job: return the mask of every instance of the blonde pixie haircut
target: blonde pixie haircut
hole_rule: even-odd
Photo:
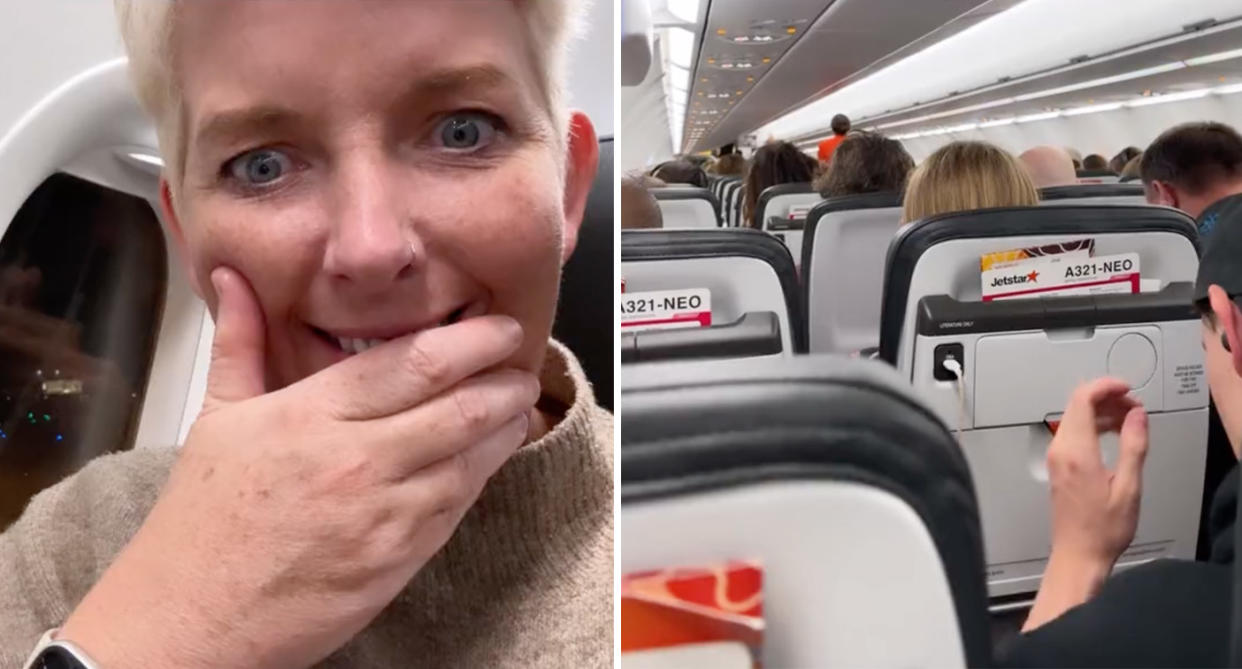
[[[1007,152],[989,143],[972,141],[957,141],[940,148],[921,163],[911,175],[904,198],[902,223],[908,223],[942,213],[1011,206],[1033,206],[1039,204],[1039,194],[1028,174],[1014,157]]]
[[[165,173],[176,194],[184,171],[185,141],[180,93],[176,74],[175,17],[176,0],[114,0],[118,23],[129,59],[129,69],[139,101],[155,122],[160,149],[166,164]],[[558,149],[564,149],[568,128],[568,115],[564,99],[567,54],[570,40],[580,28],[580,19],[589,0],[509,0],[516,3],[523,16],[538,67],[542,69],[543,99],[556,133]]]

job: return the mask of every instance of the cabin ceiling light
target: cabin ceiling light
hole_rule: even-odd
[[[1231,50],[1203,56],[1186,59],[1184,63],[1189,66],[1196,66],[1215,63],[1242,57],[1242,49]]]
[[[1016,117],[1010,117],[1008,118],[998,119],[981,123],[979,125],[980,129],[996,127],[1014,124],[1017,121]]]
[[[1069,117],[1116,110],[1121,109],[1125,104],[1121,102],[1093,105],[1068,109],[1063,112],[1063,115]]]
[[[1117,75],[1089,80],[1068,85],[1016,96],[1014,100],[1021,102],[1091,88],[1109,85],[1125,81],[1174,71],[1186,68],[1186,64],[1179,61],[1142,69]]]
[[[1205,97],[1211,93],[1212,89],[1205,88],[1162,95],[1139,98],[1127,103],[1126,106],[1133,108],[1200,98]]]

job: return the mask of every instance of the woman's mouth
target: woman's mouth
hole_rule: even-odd
[[[419,328],[411,329],[392,335],[369,336],[365,333],[352,333],[338,334],[311,325],[312,331],[326,342],[348,355],[361,353],[373,347],[386,342],[427,328]],[[468,309],[468,305],[454,310],[438,323],[435,327],[441,327],[453,324],[461,320]]]

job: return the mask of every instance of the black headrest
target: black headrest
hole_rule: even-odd
[[[1197,230],[1192,219],[1182,212],[1170,208],[1139,205],[1070,205],[1072,206],[999,208],[941,214],[909,224],[900,230],[889,247],[886,259],[882,305],[879,357],[896,365],[912,275],[921,255],[937,244],[959,239],[976,239],[1038,235],[1064,235],[1068,237],[1113,233],[1168,232],[1184,236],[1199,250]]]
[[[1130,184],[1117,183],[1113,184],[1082,184],[1048,187],[1040,189],[1040,200],[1054,200],[1099,197],[1136,196],[1141,197],[1145,194],[1143,188],[1140,184]]]
[[[746,257],[761,260],[772,267],[781,285],[789,315],[794,352],[806,352],[804,321],[799,306],[797,273],[788,248],[779,240],[765,232],[744,228],[730,228],[717,230],[622,230],[622,262],[720,257]]]
[[[1092,170],[1084,169],[1075,170],[1077,178],[1106,177],[1115,177],[1119,175],[1110,169],[1096,169]]]
[[[614,382],[614,338],[603,329],[614,321],[614,308],[610,300],[599,298],[616,293],[617,284],[613,275],[614,257],[613,162],[614,146],[611,137],[600,141],[598,171],[591,188],[574,252],[564,267],[553,336],[568,347],[578,359],[595,390],[596,400],[602,407],[612,411]]]
[[[753,224],[756,229],[763,229],[763,213],[767,205],[773,198],[783,195],[809,193],[815,192],[811,183],[787,183],[772,186],[763,190],[757,199],[755,209],[752,213]]]
[[[775,360],[684,362],[642,365],[629,369],[623,395],[621,470],[623,504],[778,480],[822,480],[849,481],[879,487],[901,498],[920,516],[936,546],[950,586],[968,666],[989,666],[991,657],[981,528],[970,471],[959,446],[939,418],[922,404],[895,371],[877,362],[833,356],[803,356]]]
[[[658,200],[688,200],[701,199],[710,202],[718,224],[720,220],[720,203],[715,194],[708,189],[684,184],[671,184],[666,186],[650,188],[649,192]]]

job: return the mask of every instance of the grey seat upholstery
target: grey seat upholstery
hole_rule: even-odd
[[[628,230],[622,232],[621,267],[627,293],[689,289],[707,289],[711,293],[712,325],[736,323],[747,314],[767,312],[776,314],[784,355],[804,351],[802,318],[799,309],[797,276],[788,250],[780,242],[763,232],[745,229],[717,230]]]
[[[719,202],[709,189],[677,184],[650,189],[662,212],[664,229],[713,228],[720,227],[720,207]]]
[[[626,542],[620,558],[623,572],[718,563],[730,559],[756,559],[763,567],[765,632],[762,662],[768,666],[987,666],[991,663],[979,518],[968,465],[944,424],[913,396],[907,384],[881,362],[814,355],[770,361],[687,362],[638,365],[624,371],[621,462],[621,530]]]
[[[1110,374],[1127,380],[1148,411],[1151,448],[1146,461],[1141,515],[1135,541],[1117,563],[1123,569],[1159,557],[1194,558],[1206,456],[1208,400],[1198,320],[1189,302],[1198,264],[1197,235],[1192,221],[1182,212],[1162,207],[1110,205],[1079,206],[1002,208],[936,216],[904,227],[894,239],[887,254],[879,356],[895,365],[927,405],[961,430],[960,441],[976,482],[983,524],[991,595],[1002,596],[1035,592],[1041,580],[1049,544],[1048,489],[1043,457],[1051,437],[1047,421],[1056,420],[1074,388],[1081,382]],[[988,252],[1057,244],[1087,238],[1094,239],[1096,257],[1137,253],[1142,280],[1158,282],[1149,292],[981,301],[980,256]],[[965,370],[961,384],[938,362],[951,355]],[[1116,437],[1103,439],[1105,463],[1116,462]]]
[[[801,274],[803,281],[803,312],[808,317],[808,349],[812,352],[850,353],[877,346],[879,341],[880,320],[885,254],[900,224],[902,199],[900,193],[889,192],[839,197],[825,200],[814,206],[808,215],[804,234]]]
[[[769,187],[762,192],[757,200],[752,222],[753,227],[769,232],[786,244],[794,258],[796,264],[800,264],[802,259],[803,233],[807,213],[810,207],[822,199],[809,183],[788,183]]]

